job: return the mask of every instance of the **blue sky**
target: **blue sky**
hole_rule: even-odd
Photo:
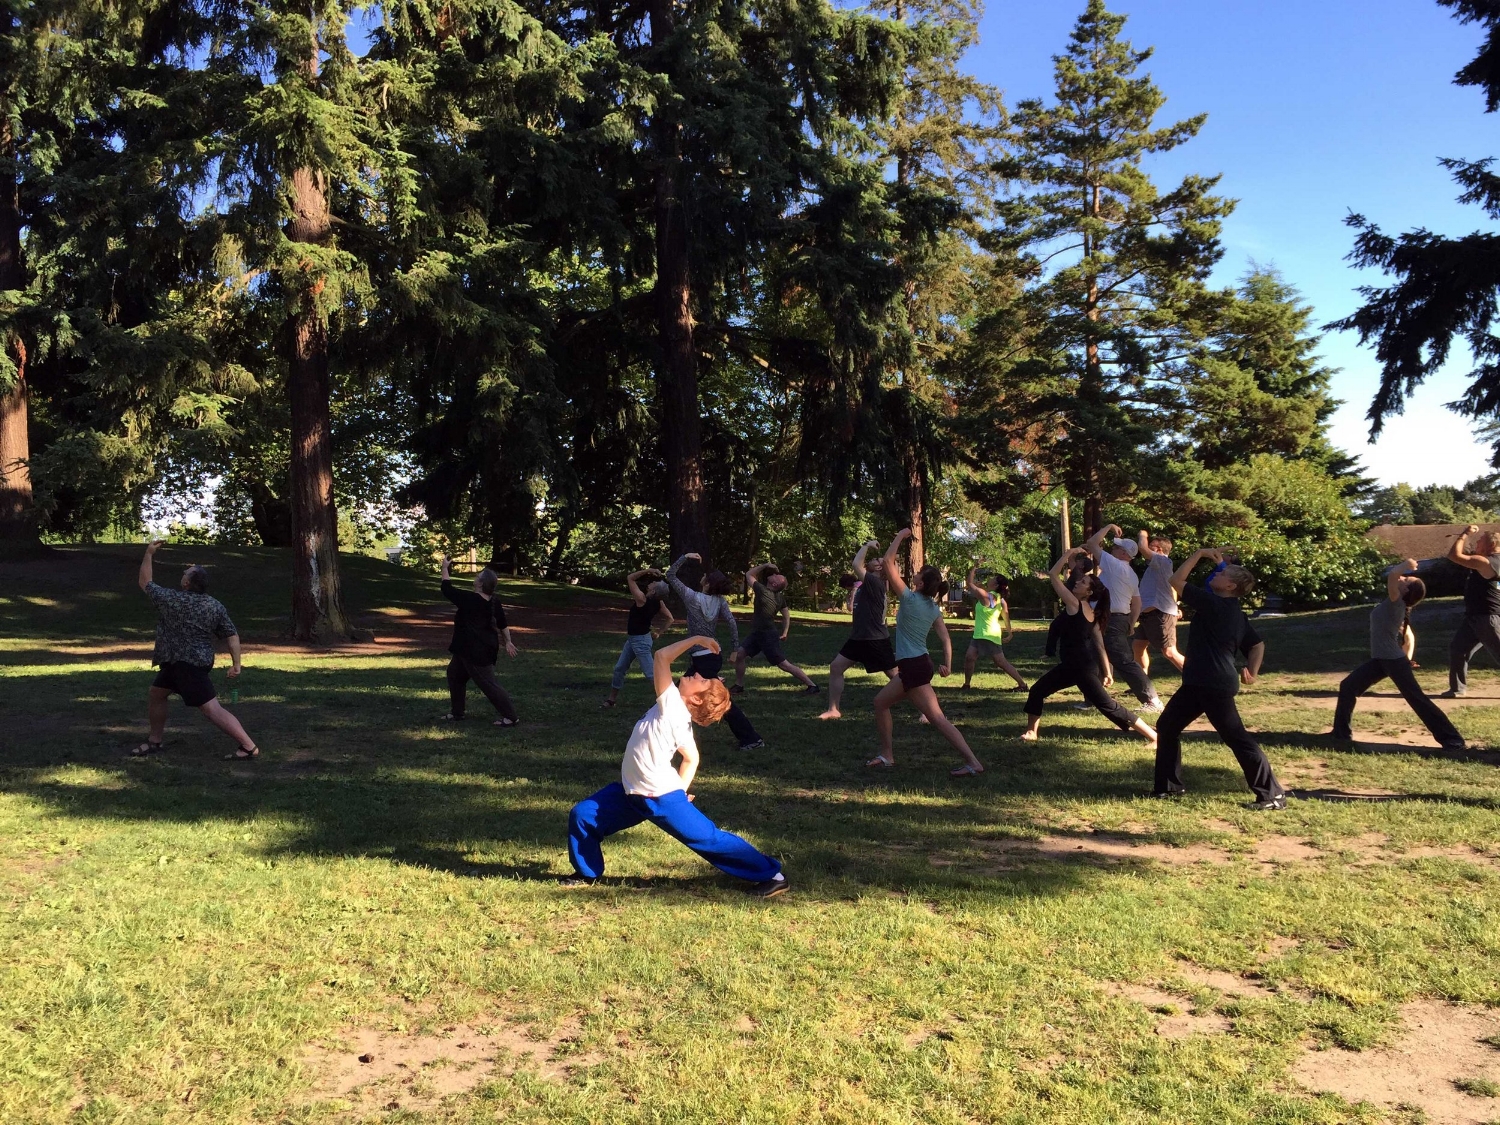
[[[1137,45],[1157,48],[1147,67],[1169,99],[1162,118],[1210,115],[1198,139],[1147,166],[1161,185],[1190,172],[1223,175],[1219,192],[1241,201],[1226,225],[1222,281],[1233,281],[1253,262],[1277,267],[1315,309],[1319,324],[1344,316],[1360,303],[1355,287],[1380,275],[1359,275],[1344,259],[1353,242],[1343,217],[1356,210],[1393,232],[1421,226],[1456,235],[1489,225],[1479,208],[1461,206],[1437,158],[1500,156],[1500,115],[1484,115],[1480,91],[1452,86],[1451,75],[1473,56],[1481,34],[1427,0],[1116,0],[1111,9],[1130,15],[1125,34]],[[1334,420],[1334,438],[1382,482],[1459,484],[1487,471],[1488,448],[1475,441],[1466,421],[1444,408],[1464,387],[1462,366],[1428,382],[1375,445],[1368,445],[1365,415],[1379,374],[1372,355],[1349,334],[1329,334],[1322,349],[1328,365],[1342,369],[1334,380],[1334,393],[1346,402]],[[1004,90],[1007,103],[1051,93],[1053,55],[1061,51],[1084,0],[989,0],[980,43],[967,58],[968,69]]]

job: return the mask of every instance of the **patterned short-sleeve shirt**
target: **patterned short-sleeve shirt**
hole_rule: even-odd
[[[213,597],[180,589],[171,589],[151,582],[143,589],[159,613],[153,663],[160,665],[178,662],[209,668],[214,664],[215,640],[237,635],[237,631],[224,606]]]

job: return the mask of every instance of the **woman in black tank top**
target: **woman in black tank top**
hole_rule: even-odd
[[[627,634],[612,674],[611,689],[602,706],[606,708],[614,707],[631,663],[636,661],[648,682],[653,679],[653,648],[655,633],[670,627],[674,619],[664,600],[670,592],[660,570],[644,569],[629,575],[627,581],[632,600],[627,619]],[[644,591],[639,582],[648,578],[653,579]]]

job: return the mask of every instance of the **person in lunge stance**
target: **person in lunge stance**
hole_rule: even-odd
[[[1254,588],[1254,576],[1244,567],[1226,562],[1220,550],[1202,549],[1190,556],[1174,573],[1171,584],[1181,603],[1194,611],[1180,687],[1167,704],[1157,723],[1158,744],[1152,797],[1174,797],[1186,792],[1182,780],[1181,734],[1189,724],[1205,714],[1216,732],[1232,750],[1256,799],[1250,807],[1263,811],[1285,809],[1287,797],[1258,742],[1247,731],[1238,712],[1235,698],[1240,684],[1254,685],[1264,658],[1264,644],[1243,612],[1240,599]],[[1216,564],[1205,585],[1186,585],[1194,568],[1205,559]],[[1245,655],[1245,667],[1236,673],[1236,654]]]
[[[1110,591],[1089,566],[1085,547],[1074,547],[1056,560],[1047,576],[1064,609],[1056,621],[1059,664],[1033,683],[1024,707],[1028,722],[1022,740],[1037,741],[1045,699],[1066,687],[1077,686],[1086,700],[1121,730],[1132,732],[1151,742],[1157,735],[1143,720],[1134,715],[1109,693],[1107,686],[1114,681],[1097,624],[1108,617],[1111,601]]]
[[[153,558],[163,543],[159,539],[148,544],[138,573],[138,584],[158,612],[153,662],[159,669],[148,694],[148,739],[130,751],[132,756],[141,757],[161,751],[170,694],[180,694],[187,705],[198,708],[208,720],[235,740],[237,748],[229,758],[248,759],[258,757],[260,751],[236,717],[218,702],[210,674],[215,660],[215,639],[225,641],[233,661],[228,676],[238,678],[242,670],[241,648],[237,631],[224,606],[207,594],[207,573],[202,566],[187,566],[176,589],[160,586],[153,581]]]
[[[520,720],[508,694],[497,682],[495,672],[502,638],[507,656],[514,658],[517,654],[502,605],[495,595],[498,579],[496,572],[486,567],[475,577],[472,590],[460,590],[450,579],[450,559],[444,555],[441,567],[441,589],[444,597],[456,606],[453,635],[449,648],[451,656],[446,672],[450,696],[450,709],[446,720],[460,721],[465,718],[467,684],[471,679],[499,714],[493,725],[504,727],[516,726]]]
[[[696,648],[718,654],[719,644],[710,636],[695,636],[659,649],[653,657],[653,681],[658,700],[631,731],[622,764],[620,779],[574,805],[569,816],[569,854],[576,876],[569,884],[593,884],[605,871],[601,845],[607,837],[648,820],[729,875],[747,881],[751,894],[771,898],[790,888],[778,860],[764,855],[742,838],[719,828],[694,806],[688,794],[700,762],[692,727],[715,724],[731,705],[725,684],[717,677],[707,678],[690,671],[674,685],[671,665],[680,654]]]
[[[1152,681],[1135,658],[1131,640],[1142,606],[1140,582],[1130,562],[1139,551],[1136,542],[1123,537],[1123,529],[1111,523],[1098,531],[1085,543],[1085,550],[1098,559],[1099,575],[1109,592],[1110,610],[1108,618],[1101,616],[1105,648],[1116,677],[1125,680],[1146,713],[1161,712],[1162,705]],[[1107,549],[1103,545],[1104,537],[1114,535],[1113,543]]]
[[[1410,558],[1388,571],[1386,597],[1375,606],[1370,616],[1370,637],[1371,659],[1351,672],[1340,684],[1338,703],[1331,736],[1340,740],[1353,740],[1350,722],[1358,697],[1388,676],[1440,745],[1446,749],[1463,750],[1465,741],[1444,712],[1426,696],[1415,678],[1407,648],[1411,610],[1425,598],[1425,583],[1415,575],[1418,563]]]
[[[1026,691],[1028,685],[1003,653],[1003,644],[1013,634],[1006,597],[1009,591],[1009,582],[1003,575],[994,574],[981,586],[977,580],[978,563],[967,573],[966,588],[975,601],[973,636],[965,654],[963,690],[970,690],[978,657],[989,657],[994,666],[1012,677],[1015,685],[1009,690]]]
[[[1474,525],[1469,525],[1455,540],[1447,556],[1449,560],[1468,569],[1464,591],[1464,618],[1450,645],[1449,689],[1440,698],[1461,698],[1467,693],[1469,664],[1474,654],[1482,647],[1500,664],[1500,542],[1494,532],[1482,532]],[[1463,549],[1470,536],[1476,536],[1473,549],[1478,553],[1470,554]]]
[[[1170,539],[1160,535],[1151,536],[1143,529],[1139,532],[1137,546],[1147,565],[1140,579],[1141,612],[1133,637],[1133,655],[1144,672],[1149,674],[1150,660],[1149,649],[1155,647],[1180,673],[1184,660],[1177,647],[1176,631],[1181,612],[1170,584],[1174,568],[1170,557],[1173,545]]]
[[[866,762],[868,768],[891,768],[894,764],[892,744],[893,724],[891,708],[903,698],[909,698],[925,718],[963,757],[965,764],[950,771],[950,777],[966,777],[981,774],[985,769],[955,726],[944,716],[931,683],[935,669],[928,648],[928,634],[936,627],[943,649],[943,661],[936,671],[943,677],[949,676],[952,658],[951,639],[941,615],[941,599],[948,589],[938,568],[925,565],[914,579],[914,587],[908,587],[900,575],[897,552],[912,533],[909,528],[899,531],[889,546],[883,561],[883,573],[898,602],[894,647],[898,675],[878,693],[874,701],[875,719],[882,753]]]
[[[627,582],[633,602],[628,614],[626,638],[613,672],[610,692],[603,705],[606,709],[615,706],[631,662],[637,662],[648,681],[652,678],[652,649],[655,635],[670,627],[674,619],[665,602],[669,589],[660,570],[644,569],[628,575]],[[653,579],[644,591],[639,583],[646,578]]]
[[[762,564],[745,571],[745,581],[753,596],[751,631],[734,653],[736,675],[732,693],[742,693],[748,659],[763,654],[767,662],[786,672],[803,685],[806,694],[815,694],[820,690],[803,670],[786,657],[782,645],[790,630],[791,615],[786,595],[788,580],[770,564]],[[777,627],[778,615],[783,623]]]
[[[887,597],[883,557],[866,560],[867,553],[879,544],[873,539],[860,547],[852,562],[856,582],[853,605],[851,634],[830,665],[829,707],[818,717],[823,720],[836,720],[842,717],[840,707],[846,671],[861,664],[867,673],[884,673],[889,680],[896,676],[896,661],[886,621]]]
[[[717,569],[702,576],[699,590],[693,590],[679,578],[679,571],[688,561],[703,564],[699,553],[689,553],[676,560],[667,572],[667,580],[671,588],[684,603],[687,620],[687,631],[690,635],[715,636],[720,623],[726,624],[731,651],[737,649],[739,641],[738,625],[726,598],[732,587],[729,578]],[[754,750],[766,745],[737,703],[732,703],[725,718],[741,750]],[[701,647],[692,652],[691,669],[695,674],[707,678],[720,678],[723,660],[720,650]]]

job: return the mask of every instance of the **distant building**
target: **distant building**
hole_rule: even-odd
[[[1382,524],[1365,533],[1367,538],[1376,542],[1395,559],[1414,558],[1419,562],[1418,573],[1427,585],[1429,594],[1433,596],[1457,596],[1461,591],[1465,576],[1465,570],[1445,559],[1455,538],[1464,531],[1466,524],[1428,524],[1400,525]],[[1484,531],[1500,532],[1500,522],[1477,525]]]

